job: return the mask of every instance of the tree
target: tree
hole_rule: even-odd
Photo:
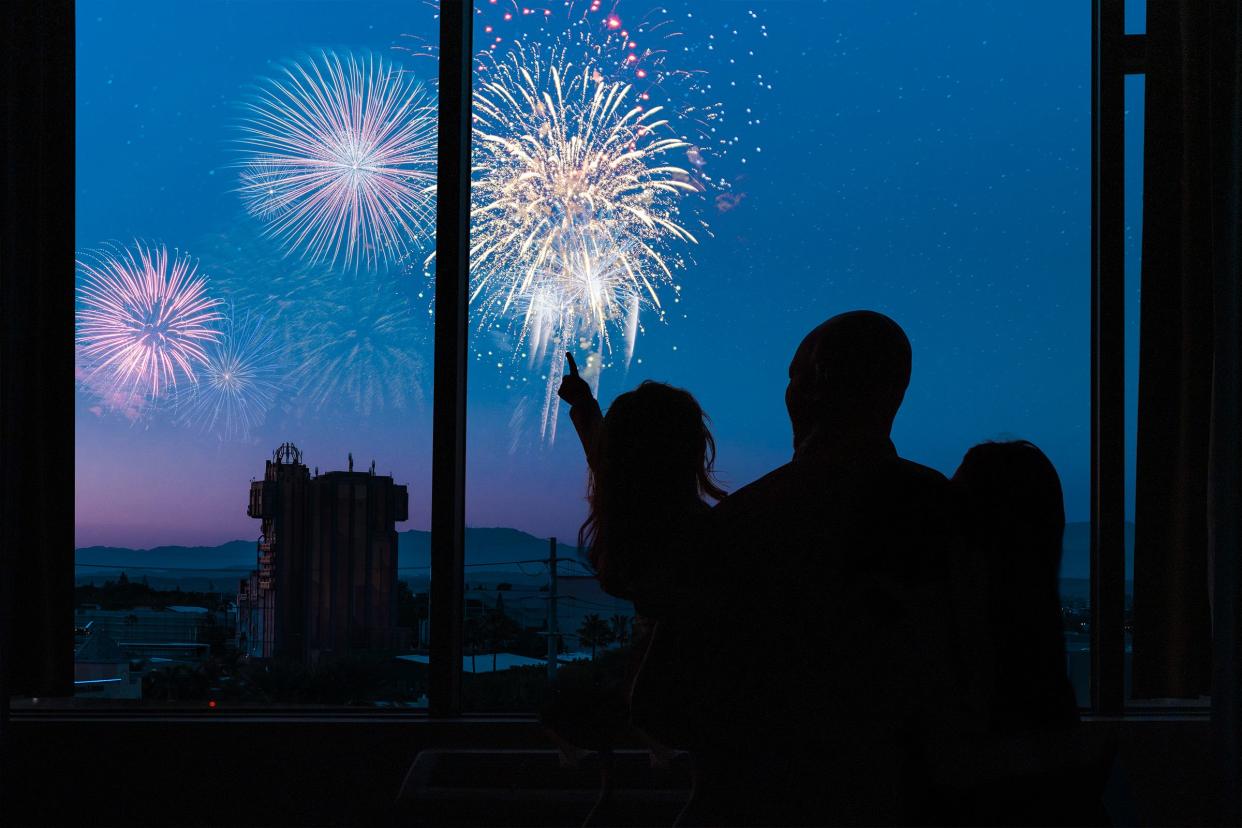
[[[406,581],[398,580],[396,589],[397,595],[398,626],[409,628],[417,634],[421,620],[427,618],[428,602],[426,593],[414,594]]]
[[[585,616],[577,632],[581,643],[591,647],[591,659],[594,661],[598,647],[605,646],[612,641],[612,631],[608,624],[594,612]]]
[[[631,629],[632,619],[628,616],[620,614],[614,614],[609,621],[613,640],[622,645],[628,644],[631,639]]]
[[[486,614],[483,619],[481,633],[486,645],[491,651],[493,657],[492,672],[495,673],[497,668],[497,654],[500,649],[507,646],[517,638],[521,631],[519,624],[505,613],[501,602],[497,607]]]
[[[483,639],[483,629],[482,620],[478,617],[468,617],[464,624],[464,643],[470,652],[471,660],[471,672],[477,675],[477,667],[475,657]]]

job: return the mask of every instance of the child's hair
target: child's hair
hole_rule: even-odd
[[[579,532],[579,548],[589,550],[589,558],[605,590],[626,597],[647,553],[669,539],[668,535],[704,497],[721,500],[726,494],[713,478],[715,445],[703,410],[690,392],[661,383],[646,380],[637,389],[618,396],[610,407],[592,447],[588,491],[589,513]]]

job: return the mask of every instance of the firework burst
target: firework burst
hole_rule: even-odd
[[[296,365],[291,378],[304,404],[314,410],[338,409],[347,404],[364,417],[378,410],[401,410],[422,400],[422,367],[421,350],[425,343],[425,325],[419,323],[418,313],[399,280],[380,278],[354,281],[337,279],[312,280],[288,296],[298,307],[297,312],[288,316],[289,352]]]
[[[239,190],[249,212],[265,222],[267,233],[311,262],[342,262],[347,268],[399,261],[429,236],[433,215],[436,144],[436,110],[414,77],[379,57],[325,54],[286,66],[282,77],[265,81],[255,99],[248,104],[241,143],[245,151]]]
[[[566,60],[564,50],[543,51],[519,44],[503,59],[494,63],[476,92],[471,254],[472,299],[481,328],[512,325],[531,346],[530,353],[546,359],[551,344],[557,347],[547,374],[550,389],[559,378],[560,348],[584,338],[611,352],[610,326],[622,332],[629,361],[641,307],[661,308],[660,289],[674,285],[673,271],[685,264],[670,248],[698,242],[678,219],[681,196],[702,190],[687,170],[670,162],[672,155],[690,146],[674,135],[661,107],[641,106],[628,83],[608,80],[588,61],[578,66]],[[554,437],[557,406],[544,403],[544,435]]]
[[[130,410],[161,398],[180,383],[195,383],[197,370],[207,362],[205,347],[220,337],[213,326],[221,317],[218,301],[206,295],[207,278],[197,275],[197,263],[186,254],[170,253],[166,246],[149,247],[137,242],[130,248],[114,247],[80,256],[77,262],[79,274],[76,341],[84,387],[94,390],[113,407]]]
[[[565,350],[589,350],[588,367],[598,369],[594,363],[613,352],[614,337],[619,334],[622,341],[622,358],[627,368],[633,355],[640,311],[655,306],[652,297],[639,288],[626,266],[627,251],[602,245],[588,234],[575,240],[580,246],[570,250],[560,250],[557,259],[545,263],[536,274],[529,289],[518,300],[516,318],[520,320],[519,351],[524,346],[531,367],[547,367],[541,421],[541,433],[545,438],[554,439],[556,430],[557,388],[561,374],[552,369],[563,357]],[[599,370],[588,370],[585,375],[598,393]]]
[[[178,393],[176,403],[180,421],[216,434],[223,440],[247,440],[254,429],[261,425],[281,390],[283,370],[282,350],[265,318],[236,313],[231,309],[222,322],[221,338],[207,347],[205,362],[199,373],[199,381]]]

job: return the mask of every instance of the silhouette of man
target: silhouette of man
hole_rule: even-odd
[[[728,497],[715,510],[704,551],[706,585],[698,612],[705,620],[699,665],[690,669],[699,703],[691,713],[703,772],[685,824],[907,824],[926,818],[926,773],[922,757],[933,721],[950,715],[961,660],[953,645],[950,558],[956,543],[950,489],[942,474],[898,457],[889,433],[909,382],[912,360],[909,342],[898,324],[878,312],[855,311],[832,317],[805,336],[790,364],[786,403],[793,431],[793,460]]]

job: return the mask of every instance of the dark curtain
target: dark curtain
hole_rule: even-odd
[[[10,697],[73,694],[73,541],[74,495],[73,400],[74,38],[72,0],[18,0],[0,13],[0,72],[5,93],[0,135],[4,155],[0,245],[0,505],[0,685]]]
[[[1193,698],[1209,692],[1212,669],[1211,613],[1209,599],[1209,528],[1208,497],[1215,355],[1220,334],[1215,323],[1219,286],[1215,265],[1220,247],[1228,242],[1220,182],[1232,163],[1229,155],[1214,151],[1222,136],[1237,135],[1211,93],[1229,70],[1213,41],[1221,37],[1213,18],[1226,16],[1234,1],[1213,3],[1153,3],[1148,6],[1146,97],[1135,550],[1133,695],[1138,698]]]
[[[1239,789],[1242,718],[1238,713],[1242,662],[1242,436],[1242,174],[1242,63],[1239,40],[1242,6],[1240,0],[1214,0],[1210,2],[1148,3],[1143,242],[1137,476],[1133,689],[1136,698],[1213,696],[1214,727],[1224,800],[1223,824],[1242,824],[1242,794]]]
[[[1212,167],[1212,259],[1214,311],[1214,350],[1208,498],[1210,571],[1212,576],[1214,656],[1213,713],[1216,752],[1222,772],[1222,824],[1242,825],[1242,38],[1242,0],[1210,3],[1208,54],[1209,156]]]

